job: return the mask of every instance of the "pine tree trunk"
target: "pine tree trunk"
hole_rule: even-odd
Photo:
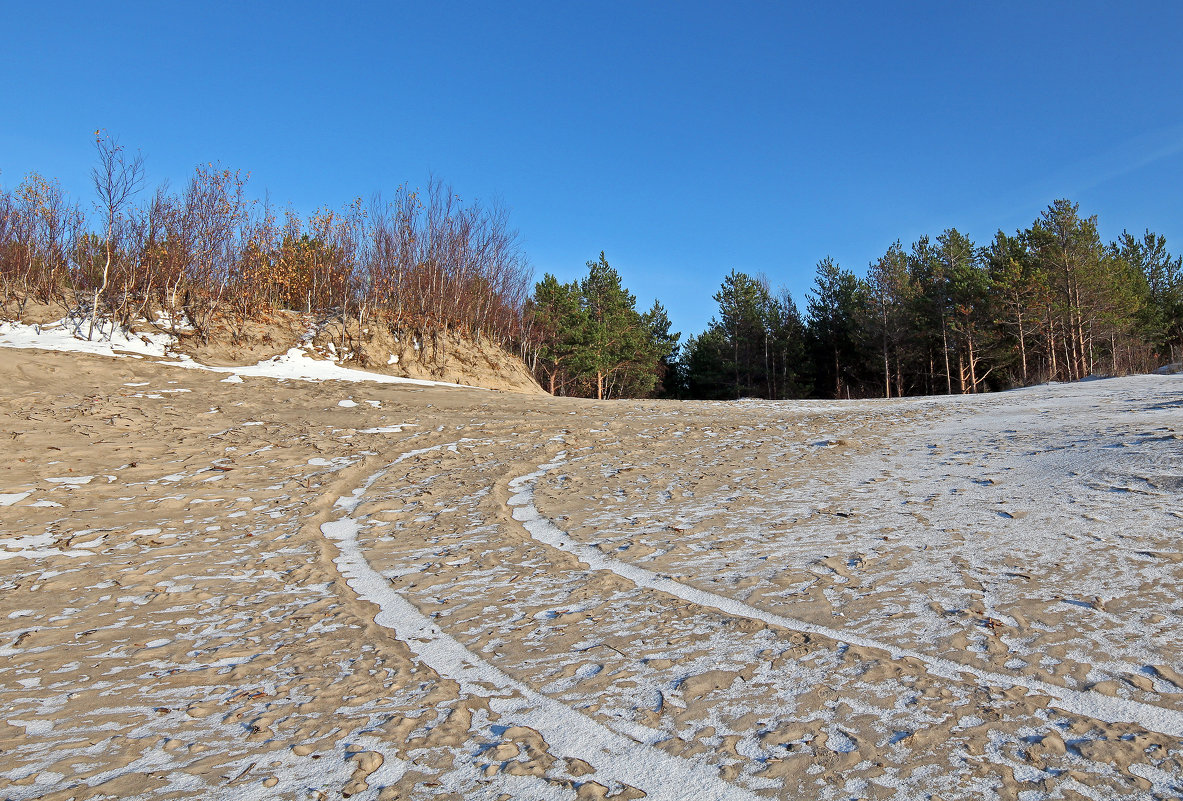
[[[1069,380],[1075,380],[1074,367],[1072,363],[1072,355],[1073,349],[1070,343],[1071,343],[1072,338],[1070,330],[1062,339],[1065,351],[1065,362],[1069,369]]]
[[[738,327],[733,330],[733,354],[735,381],[735,390],[737,401],[741,396],[741,391],[739,365],[739,346]]]
[[[882,322],[884,327],[883,346],[883,354],[885,373],[885,398],[891,398],[891,377],[889,361],[888,322],[885,305]]]
[[[1048,350],[1050,362],[1050,369],[1049,380],[1056,380],[1058,373],[1054,324],[1049,313],[1047,333],[1048,345]]]
[[[1023,383],[1025,386],[1028,382],[1028,371],[1027,354],[1025,344],[1025,338],[1024,331],[1022,314],[1020,310],[1017,314],[1019,341],[1021,360]]]
[[[891,375],[887,342],[885,336],[883,352],[883,357],[885,373],[885,398],[891,398]]]
[[[764,345],[764,359],[765,389],[766,397],[771,399],[773,396],[771,382],[771,374],[769,368],[768,334],[765,330]]]
[[[947,330],[944,324],[944,320],[942,320],[942,335],[944,355],[947,390],[947,394],[952,395],[951,375],[950,360],[949,361],[948,345]]]
[[[967,341],[969,370],[971,382],[971,393],[977,394],[978,390],[978,380],[976,374],[976,359],[972,337]]]

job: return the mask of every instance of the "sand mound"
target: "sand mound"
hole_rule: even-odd
[[[188,325],[172,326],[165,317],[132,325],[134,332],[148,334],[171,333],[178,338],[169,351],[188,356],[202,364],[218,367],[247,366],[285,354],[292,348],[303,348],[311,357],[328,360],[341,366],[391,376],[464,385],[502,391],[539,395],[546,394],[521,360],[489,340],[477,341],[453,333],[434,335],[395,335],[382,323],[361,325],[356,322],[279,310],[249,319],[237,319],[229,314],[214,321],[208,340],[202,341]],[[60,304],[50,305],[30,300],[18,308],[14,303],[0,309],[0,319],[45,326],[61,320],[64,311]]]

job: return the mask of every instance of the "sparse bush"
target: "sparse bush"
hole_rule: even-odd
[[[212,164],[199,166],[179,194],[160,186],[145,202],[135,206],[143,175],[142,162],[100,131],[96,139],[100,161],[93,174],[98,201],[92,219],[66,197],[59,184],[31,173],[15,190],[0,189],[0,302],[19,309],[28,298],[56,304],[78,319],[104,317],[126,324],[137,317],[166,321],[175,333],[182,322],[207,339],[215,321],[225,315],[243,322],[282,308],[341,320],[343,347],[367,325],[382,322],[397,336],[414,337],[440,348],[452,333],[509,347],[523,341],[523,312],[532,274],[503,207],[462,202],[451,188],[433,179],[423,193],[401,185],[390,199],[355,200],[340,210],[323,208],[305,218],[289,208],[279,221],[273,209],[246,198],[247,175]]]

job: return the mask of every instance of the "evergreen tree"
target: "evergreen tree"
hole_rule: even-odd
[[[1017,365],[1017,382],[1023,384],[1029,383],[1033,377],[1034,359],[1039,351],[1040,332],[1045,330],[1048,288],[1045,274],[1037,268],[1022,232],[1013,237],[999,230],[984,255],[990,279],[995,313],[993,320],[1003,353],[1010,353],[999,361],[1006,366]]]
[[[549,274],[536,285],[534,295],[529,304],[535,340],[533,367],[538,380],[554,394],[588,395],[601,399],[616,397],[640,397],[652,394],[660,381],[670,375],[676,382],[677,372],[670,369],[677,359],[679,334],[670,332],[671,324],[667,313],[659,301],[645,314],[637,313],[635,297],[623,285],[620,276],[601,252],[599,260],[587,262],[588,274],[578,283],[562,284]]]
[[[587,333],[587,318],[581,302],[580,288],[577,283],[562,284],[549,272],[536,286],[529,308],[533,320],[534,334],[539,342],[533,367],[535,374],[551,394],[564,394],[574,378]]]
[[[808,318],[807,329],[812,349],[818,386],[833,387],[833,397],[838,398],[850,393],[861,358],[859,318],[863,299],[859,282],[851,272],[841,268],[828,256],[818,263],[813,287],[808,296]]]
[[[869,314],[866,325],[870,339],[878,343],[882,360],[884,397],[891,397],[894,377],[895,394],[900,397],[904,392],[902,361],[909,330],[909,309],[915,292],[908,269],[908,260],[898,239],[883,256],[869,266],[864,290]]]
[[[778,399],[805,397],[809,392],[809,368],[806,355],[806,328],[796,304],[787,289],[782,289],[776,298],[772,299],[770,307],[772,354],[768,379],[770,389],[768,397]]]
[[[957,363],[959,392],[979,392],[979,384],[985,377],[980,366],[989,339],[991,319],[989,274],[982,266],[978,251],[970,239],[952,227],[941,234],[937,241],[942,260],[948,319],[947,325]]]
[[[721,326],[712,320],[712,325],[698,337],[688,337],[683,350],[686,390],[688,397],[713,400],[732,399],[736,397],[729,353],[730,346]]]
[[[1173,364],[1183,357],[1183,257],[1173,257],[1166,249],[1165,237],[1146,230],[1141,239],[1125,231],[1111,247],[1114,256],[1121,259],[1141,275],[1145,296],[1136,324],[1140,338],[1151,344],[1155,352]]]
[[[719,322],[729,344],[729,369],[733,376],[733,385],[736,397],[766,394],[760,385],[762,376],[767,374],[767,354],[770,335],[768,319],[771,300],[766,287],[746,274],[733,270],[725,277],[721,289],[713,297],[719,305]]]
[[[952,393],[951,373],[948,356],[948,309],[946,283],[946,272],[939,254],[928,236],[921,236],[912,246],[908,258],[908,266],[911,283],[916,289],[912,299],[910,315],[913,332],[915,349],[914,358],[917,363],[917,371],[924,376],[925,394]]]
[[[795,397],[803,394],[804,330],[798,311],[787,290],[774,299],[766,281],[732,269],[713,298],[719,305],[719,314],[700,337],[688,339],[684,354],[684,366],[688,393],[694,397],[718,399],[748,397],[776,398]]]
[[[665,308],[660,302],[655,300],[650,310],[643,315],[644,322],[648,329],[649,340],[657,364],[656,384],[660,389],[660,394],[667,397],[675,397],[680,393],[682,385],[681,377],[678,369],[679,363],[679,345],[680,333],[671,332],[672,323]]]
[[[577,356],[578,371],[593,378],[596,398],[601,399],[611,396],[614,381],[626,377],[621,374],[631,365],[642,360],[647,338],[648,330],[635,308],[635,297],[623,287],[619,274],[607,262],[605,255],[602,251],[599,260],[587,262],[588,274],[580,283],[586,320],[586,335],[583,348]]]
[[[1086,328],[1090,311],[1086,306],[1095,295],[1100,281],[1103,248],[1097,230],[1096,217],[1080,218],[1078,205],[1059,198],[1051,204],[1033,225],[1029,237],[1033,251],[1041,269],[1047,273],[1052,291],[1051,323],[1048,334],[1052,376],[1058,376],[1061,363],[1068,379],[1079,379],[1089,374],[1091,367],[1086,339]],[[1063,351],[1063,362],[1059,361],[1061,347]]]

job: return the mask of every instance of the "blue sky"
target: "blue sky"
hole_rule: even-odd
[[[1183,251],[1183,3],[666,3],[418,3],[352,4],[0,4],[0,182],[11,188],[30,169],[61,180],[71,192],[88,198],[93,130],[103,126],[145,155],[149,182],[180,184],[198,162],[214,161],[250,171],[252,192],[304,211],[438,175],[465,198],[500,199],[508,206],[536,272],[572,279],[603,249],[644,306],[660,297],[683,334],[701,331],[715,311],[711,297],[730,268],[765,274],[803,303],[817,261],[828,254],[858,273],[892,243],[956,226],[983,243],[997,230],[1027,226],[1054,197],[1068,196],[1099,217],[1103,236],[1151,227]]]

